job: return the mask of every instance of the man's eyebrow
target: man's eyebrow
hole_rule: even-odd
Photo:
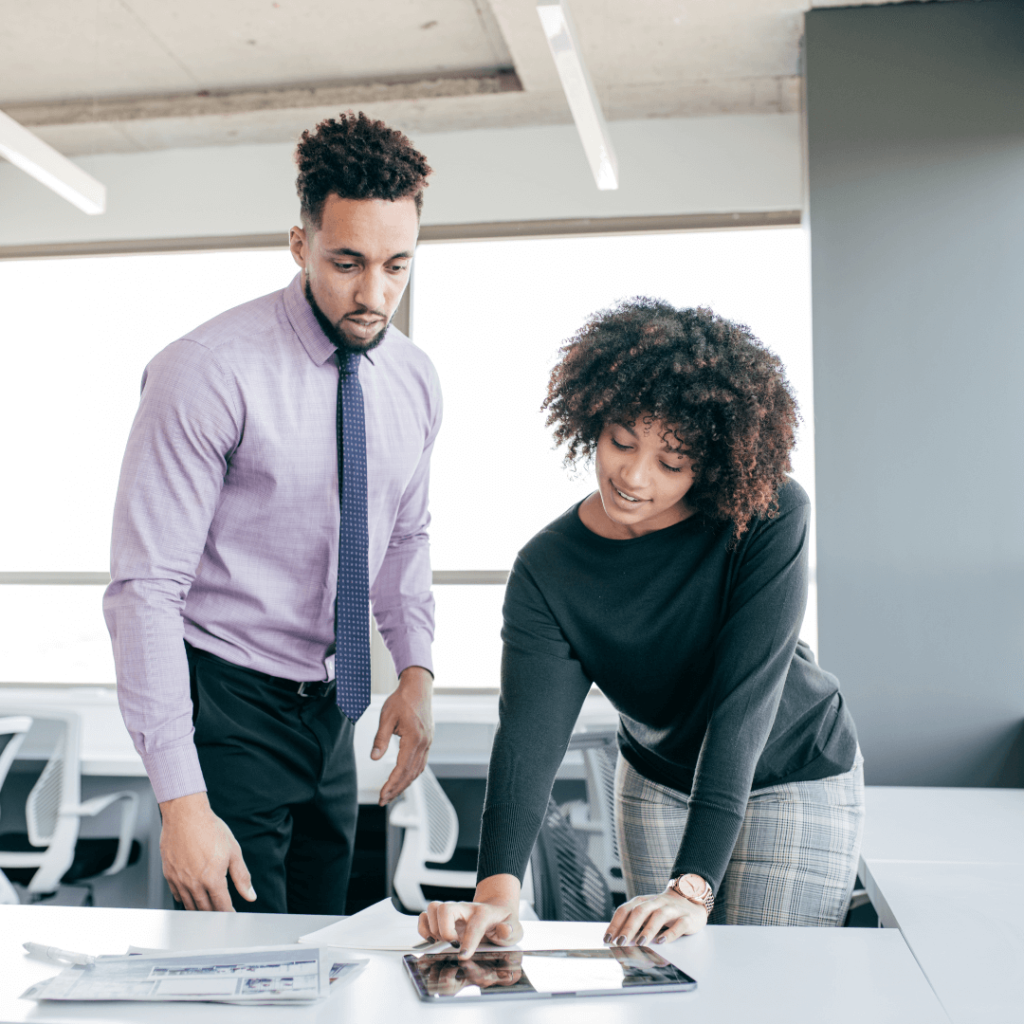
[[[356,250],[345,247],[327,250],[330,255],[337,256],[342,255],[360,259],[366,259],[365,254]],[[390,262],[396,259],[409,259],[413,257],[413,252],[404,251],[391,256],[384,262]]]

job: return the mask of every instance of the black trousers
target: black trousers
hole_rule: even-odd
[[[237,666],[186,644],[190,674],[196,744],[212,810],[227,823],[239,843],[258,898],[253,904],[240,897],[229,880],[228,885],[236,911],[343,915],[354,847],[358,806],[352,723],[337,709],[334,689],[321,698],[299,696],[281,679]]]

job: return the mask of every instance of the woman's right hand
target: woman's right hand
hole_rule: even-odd
[[[431,902],[419,918],[418,929],[422,938],[437,941],[447,941],[459,947],[458,960],[468,959],[483,940],[501,946],[514,944],[522,938],[523,931],[519,918],[519,903],[520,887],[518,879],[508,874],[483,879],[478,885],[473,902]]]

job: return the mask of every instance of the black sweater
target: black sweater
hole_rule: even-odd
[[[754,521],[735,547],[729,549],[730,527],[697,514],[668,528],[625,541],[603,538],[584,527],[574,506],[534,537],[518,554],[505,595],[499,724],[490,761],[478,866],[479,878],[501,873],[523,876],[567,742],[591,683],[596,683],[620,713],[619,744],[623,756],[646,778],[690,794],[688,822],[672,872],[700,874],[718,891],[734,848],[751,788],[818,779],[850,770],[856,754],[856,730],[834,677],[819,668],[809,647],[797,639],[806,604],[809,501],[799,484],[791,480],[780,490],[778,515]]]

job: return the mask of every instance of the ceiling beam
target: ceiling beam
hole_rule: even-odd
[[[8,105],[7,110],[22,126],[37,127],[234,115],[265,111],[330,107],[338,109],[398,101],[415,101],[454,97],[480,96],[522,91],[522,85],[512,69],[497,69],[479,73],[381,82],[339,83],[287,88],[229,91],[207,91],[143,97],[111,98],[92,101],[67,101]]]

